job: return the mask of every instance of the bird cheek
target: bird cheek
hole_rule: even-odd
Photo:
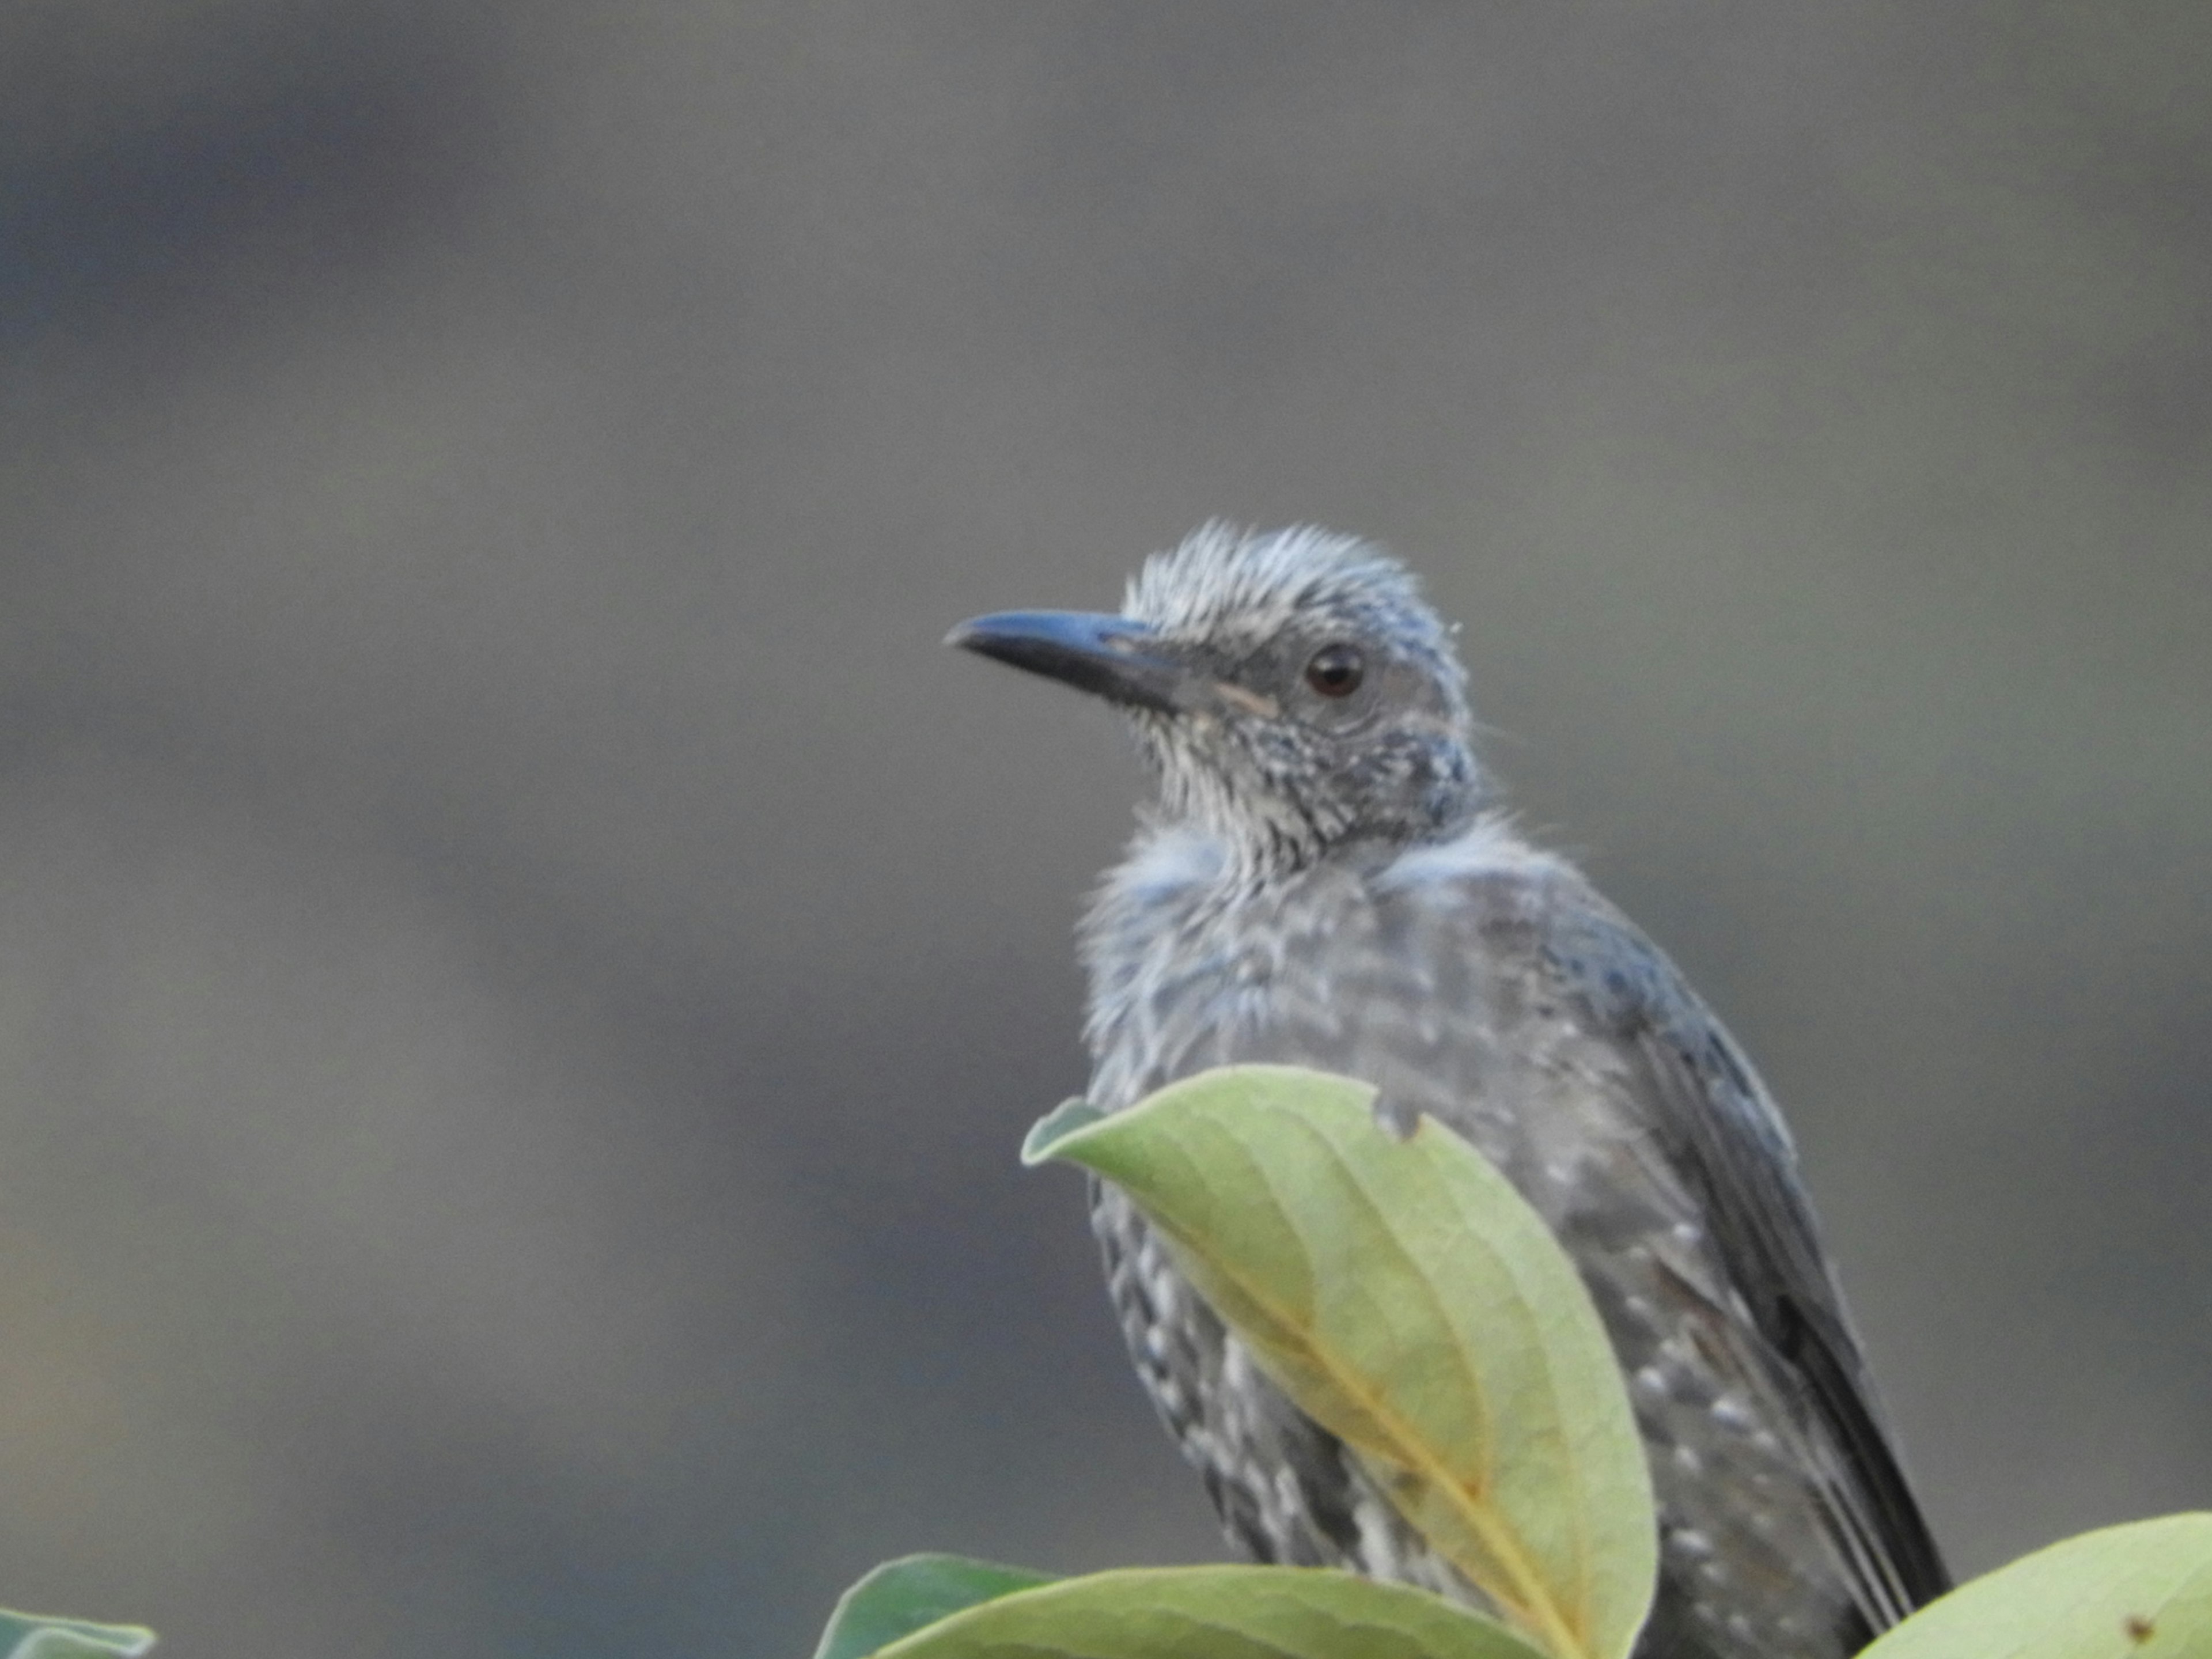
[[[1273,699],[1232,682],[1215,682],[1212,690],[1219,701],[1231,708],[1264,720],[1279,720],[1282,713],[1279,704]]]

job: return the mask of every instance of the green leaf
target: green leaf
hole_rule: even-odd
[[[880,1565],[849,1588],[840,1599],[816,1651],[815,1659],[860,1659],[921,1628],[983,1601],[1053,1582],[1050,1576],[950,1554],[918,1554]]]
[[[143,1654],[155,1644],[155,1632],[141,1627],[110,1626],[0,1611],[0,1654],[9,1659],[112,1659]]]
[[[2189,1513],[2116,1526],[2067,1539],[1966,1583],[1918,1612],[1863,1650],[1862,1659],[2197,1659],[2212,1653],[2212,1513]]]
[[[1402,1140],[1376,1126],[1369,1085],[1291,1067],[1252,1066],[1216,1069],[1170,1086],[1126,1111],[1046,1139],[1034,1133],[1027,1160],[1062,1159],[1089,1168],[1126,1190],[1167,1241],[1184,1273],[1292,1401],[1359,1453],[1404,1515],[1511,1620],[1559,1659],[1625,1659],[1649,1609],[1657,1550],[1648,1467],[1611,1345],[1574,1267],[1536,1213],[1471,1146],[1427,1118]]]
[[[882,1659],[1167,1659],[1173,1656],[1203,1656],[1203,1659],[1539,1659],[1534,1650],[1504,1626],[1418,1590],[1328,1570],[1214,1565],[1124,1570],[1060,1581],[983,1601],[913,1633],[882,1650]]]

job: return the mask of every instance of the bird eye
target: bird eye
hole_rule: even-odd
[[[1364,666],[1362,654],[1354,646],[1337,642],[1321,648],[1305,667],[1304,677],[1308,684],[1317,693],[1325,697],[1341,698],[1355,691],[1363,681]]]

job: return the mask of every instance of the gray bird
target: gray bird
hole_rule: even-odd
[[[1427,1114],[1478,1146],[1546,1218],[1580,1268],[1618,1353],[1648,1451],[1660,1513],[1661,1584],[1638,1658],[1820,1659],[1848,1654],[1949,1586],[1946,1570],[1901,1468],[1802,1188],[1790,1136],[1748,1061],[1670,962],[1560,857],[1531,846],[1492,805],[1449,635],[1404,568],[1365,543],[1310,528],[1250,535],[1216,524],[1145,564],[1118,615],[1006,612],[963,623],[951,642],[1100,696],[1127,714],[1160,785],[1125,860],[1107,876],[1084,925],[1094,1105],[1119,1110],[1178,1077],[1226,1062],[1291,1062],[1364,1079],[1394,1115]],[[1348,1449],[1285,1399],[1183,1279],[1140,1217],[1115,1188],[1094,1182],[1091,1202],[1114,1302],[1138,1371],[1237,1542],[1261,1561],[1341,1566],[1480,1605],[1480,1594],[1408,1528]]]

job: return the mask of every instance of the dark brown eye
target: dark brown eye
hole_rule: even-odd
[[[1352,645],[1339,643],[1324,646],[1311,658],[1304,672],[1307,683],[1316,692],[1326,697],[1340,698],[1355,691],[1363,681],[1364,666],[1362,653]]]

